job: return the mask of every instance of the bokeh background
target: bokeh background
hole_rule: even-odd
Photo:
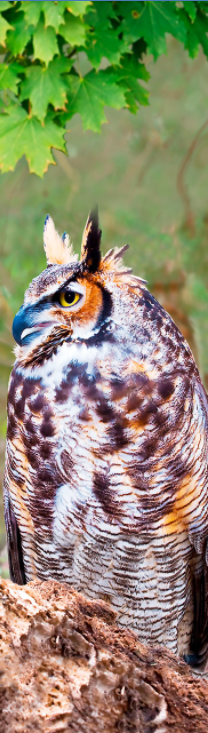
[[[97,202],[99,206],[101,226],[103,231],[103,252],[115,245],[131,244],[125,258],[126,264],[131,265],[135,273],[147,279],[150,289],[169,312],[189,342],[198,365],[204,384],[208,387],[208,112],[208,65],[202,51],[194,62],[176,41],[170,40],[167,54],[154,63],[150,56],[145,63],[152,77],[148,85],[150,92],[150,106],[141,108],[135,117],[124,111],[107,111],[108,124],[103,126],[101,135],[83,131],[80,115],[73,118],[67,137],[68,158],[61,153],[55,153],[57,166],[50,166],[43,180],[29,174],[26,161],[22,158],[15,171],[0,176],[0,462],[1,483],[3,478],[6,426],[6,402],[8,378],[14,359],[11,326],[14,315],[22,303],[24,292],[29,283],[46,265],[41,241],[45,215],[50,212],[60,233],[67,229],[74,244],[75,251],[79,251],[82,233],[89,210]],[[0,493],[0,574],[8,574],[5,544],[2,493]]]

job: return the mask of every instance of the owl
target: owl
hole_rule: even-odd
[[[207,656],[208,625],[207,540],[208,533],[207,472],[208,412],[207,397],[190,349],[174,322],[148,290],[144,281],[122,265],[122,256],[127,247],[112,249],[102,258],[100,249],[101,233],[96,210],[89,215],[83,236],[80,260],[74,255],[67,235],[59,236],[50,217],[45,218],[44,245],[47,261],[47,268],[33,280],[25,294],[24,303],[13,320],[13,335],[17,343],[15,364],[10,379],[8,394],[8,417],[4,496],[10,575],[14,582],[24,584],[35,578],[65,582],[90,598],[104,599],[116,610],[119,623],[136,631],[143,642],[164,645],[187,660],[193,666],[204,666]]]

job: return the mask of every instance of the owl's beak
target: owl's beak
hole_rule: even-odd
[[[33,338],[37,335],[37,333],[47,326],[52,325],[51,321],[44,321],[41,319],[42,313],[37,311],[37,308],[33,306],[22,306],[19,311],[16,315],[13,322],[12,330],[13,336],[18,345],[22,346],[24,345],[28,345]]]

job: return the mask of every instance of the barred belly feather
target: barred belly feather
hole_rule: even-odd
[[[103,598],[116,608],[120,625],[132,627],[144,642],[164,644],[194,665],[204,665],[207,657],[207,446],[207,398],[190,349],[170,317],[148,291],[144,282],[118,267],[118,251],[113,251],[93,265],[99,238],[96,217],[90,217],[83,240],[81,263],[53,264],[32,283],[26,296],[24,308],[31,314],[39,302],[37,322],[41,308],[48,311],[40,323],[47,321],[45,329],[40,328],[30,344],[28,333],[19,343],[16,362],[11,376],[8,397],[8,427],[4,493],[11,575],[16,582],[26,582],[38,576],[42,580],[53,578],[70,584],[90,598]],[[85,287],[85,301],[79,310],[62,312],[53,294],[65,287],[71,287],[70,301],[77,287],[78,296]]]

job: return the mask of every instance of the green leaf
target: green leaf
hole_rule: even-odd
[[[8,8],[12,8],[11,7],[10,3],[5,0],[6,1],[2,0],[1,0],[0,11],[1,13],[8,9]]]
[[[159,55],[166,52],[166,33],[170,33],[179,40],[185,43],[186,39],[186,29],[184,24],[180,23],[176,7],[174,2],[156,2],[148,1],[138,6],[138,2],[119,3],[119,10],[124,19],[121,25],[126,42],[131,42],[143,37],[148,45],[149,52],[153,54],[154,58],[157,59]]]
[[[139,78],[143,80],[147,81],[150,76],[143,64],[138,63],[134,57],[130,54],[127,54],[121,58],[119,67],[112,72],[115,79],[120,82],[120,86],[124,91],[126,99],[126,104],[132,113],[136,114],[138,108],[138,104],[147,106],[149,93],[138,81]]]
[[[110,19],[114,19],[114,20],[118,21],[118,18],[117,13],[114,6],[116,4],[112,2],[107,2],[93,1],[95,2],[91,3],[91,7],[88,8],[86,17],[87,23],[89,18],[90,17],[96,14],[103,26],[103,27],[107,25]]]
[[[25,155],[30,167],[30,171],[42,177],[47,169],[49,164],[55,162],[51,152],[51,147],[55,147],[65,152],[65,142],[63,138],[66,131],[62,128],[56,126],[51,120],[46,118],[45,126],[43,127],[37,118],[28,116],[24,109],[19,106],[13,105],[9,108],[9,113],[0,115],[0,167],[2,172],[13,170],[18,160]]]
[[[69,90],[67,107],[67,111],[63,116],[64,120],[70,119],[74,114],[79,113],[81,114],[84,129],[90,129],[96,132],[100,131],[101,124],[107,121],[104,112],[104,106],[110,106],[119,109],[125,105],[125,100],[124,93],[114,81],[111,76],[110,70],[107,69],[97,72],[93,70],[82,78],[77,75],[70,74],[67,81]]]
[[[141,18],[145,10],[145,2],[140,2],[139,6],[137,2],[139,1],[135,0],[135,2],[130,1],[129,3],[125,2],[125,4],[121,1],[118,6],[118,12],[123,19],[121,23],[121,29],[123,33],[126,44],[131,43],[137,40],[142,37],[142,33],[140,29]]]
[[[112,64],[118,64],[122,53],[126,46],[122,38],[117,37],[120,31],[120,26],[117,28],[113,28],[110,21],[110,16],[114,16],[111,3],[107,2],[101,3],[95,2],[93,8],[93,10],[87,14],[86,21],[93,29],[89,28],[85,49],[88,57],[91,63],[97,70],[103,57],[107,58]]]
[[[4,64],[0,64],[0,89],[9,89],[15,93],[17,92],[17,86],[20,81],[20,79],[18,76],[18,72],[24,71],[24,67],[22,67],[15,63],[10,64],[2,63]]]
[[[73,16],[83,16],[87,7],[91,4],[88,2],[68,2],[68,0],[58,0],[58,2],[46,1],[41,1],[37,0],[32,2],[30,0],[27,2],[22,2],[22,8],[24,11],[27,24],[37,25],[39,21],[41,12],[44,12],[46,26],[53,26],[56,31],[61,23],[64,23],[64,14],[67,9]]]
[[[208,57],[208,39],[207,35],[208,31],[208,17],[203,14],[204,15],[198,13],[196,17],[195,23],[193,25],[193,30],[202,46],[204,52],[207,57]]]
[[[0,15],[0,45],[5,46],[5,41],[7,32],[12,26],[3,18],[1,14]]]
[[[208,57],[208,39],[207,35],[208,31],[208,18],[206,14],[201,12],[200,8],[197,8],[197,13],[195,21],[192,23],[185,13],[184,10],[179,12],[181,12],[184,14],[184,22],[186,26],[187,31],[187,35],[185,47],[189,52],[189,54],[192,58],[196,58],[199,48],[200,43],[206,56]],[[207,2],[206,5],[208,6]]]
[[[197,2],[197,11],[200,6],[201,11],[204,13],[204,12],[207,13],[208,9],[208,2],[198,2],[198,0],[196,0]]]
[[[63,18],[65,11],[66,7],[66,3],[61,1],[57,2],[51,2],[45,1],[41,3],[42,7],[43,12],[44,10],[45,20],[45,24],[46,26],[50,25],[54,27],[56,31],[60,24],[63,23]]]
[[[185,48],[187,49],[191,58],[195,58],[198,54],[199,48],[199,41],[194,31],[190,28],[187,32],[187,36]]]
[[[70,14],[66,19],[65,24],[61,24],[59,27],[59,32],[68,43],[72,45],[80,45],[84,44],[85,40],[86,30],[86,26],[81,19]]]
[[[187,0],[184,3],[184,10],[186,11],[190,18],[192,22],[195,20],[197,12],[197,9],[195,3],[191,1]]]
[[[13,56],[20,54],[23,52],[31,37],[33,30],[33,26],[28,26],[28,25],[25,19],[24,13],[20,11],[15,13],[14,18],[14,29],[8,31],[7,38],[7,43],[8,49],[12,52]]]
[[[40,66],[31,66],[27,71],[27,77],[23,82],[21,88],[21,101],[29,98],[32,105],[32,109],[33,115],[37,116],[39,120],[43,121],[45,117],[49,102],[56,109],[64,108],[67,100],[66,93],[66,84],[61,74],[70,71],[73,61],[72,59],[68,59],[63,57],[64,58],[57,58],[50,62],[47,68]]]
[[[42,9],[42,7],[44,3],[40,0],[31,2],[31,0],[27,1],[23,0],[25,1],[21,3],[21,8],[24,12],[26,25],[31,25],[31,24],[35,26],[38,23]]]
[[[184,9],[180,9],[180,15],[183,19],[184,24],[186,28],[187,35],[186,36],[186,40],[185,47],[188,51],[191,58],[195,58],[197,56],[199,48],[199,39],[195,30],[195,26],[194,22],[192,23],[189,16],[185,13]]]
[[[85,14],[86,10],[87,7],[92,4],[89,0],[87,1],[75,1],[75,0],[71,2],[66,2],[64,3],[69,12],[76,16],[82,16]]]
[[[73,15],[82,17],[86,12],[86,8],[92,4],[88,1],[89,2],[70,2],[67,0],[58,0],[58,2],[47,1],[41,2],[41,8],[44,12],[45,15],[46,25],[52,25],[56,30],[62,21],[66,9]]]
[[[99,66],[103,57],[107,58],[112,64],[118,64],[122,53],[124,49],[124,45],[123,41],[119,39],[114,31],[106,28],[104,35],[101,27],[88,36],[86,47],[86,52],[89,59],[92,65],[97,69]]]
[[[45,27],[43,22],[40,20],[33,36],[33,40],[34,50],[35,57],[43,61],[48,65],[49,61],[54,57],[54,55],[59,53],[56,35],[54,28],[51,26]]]
[[[6,2],[0,0],[0,47],[5,42],[7,63],[0,64],[0,86],[1,106],[4,110],[0,117],[0,125],[5,146],[0,142],[3,170],[5,165],[15,165],[15,160],[25,153],[33,169],[43,171],[48,159],[52,162],[51,146],[58,140],[63,145],[63,123],[77,112],[81,115],[84,128],[99,131],[102,123],[106,121],[104,106],[119,108],[127,106],[131,112],[137,113],[138,105],[148,105],[148,93],[142,81],[147,81],[148,73],[139,60],[146,49],[153,54],[155,59],[162,53],[166,52],[166,35],[170,34],[183,43],[193,57],[197,54],[200,44],[208,58],[208,2],[195,2],[185,0],[181,2],[150,0],[137,0],[109,2],[75,2],[67,0],[53,1],[37,0]],[[94,69],[81,78],[72,67],[78,56],[79,50],[85,51]],[[25,100],[29,100],[32,114],[28,115],[23,107],[14,105],[13,92],[25,106]],[[74,48],[73,59],[65,57],[67,43]],[[14,56],[24,54],[23,66],[14,63]],[[108,68],[98,71],[103,58],[108,59]],[[38,158],[38,145],[42,162]],[[20,139],[19,145],[13,142]],[[9,131],[6,136],[6,124]],[[23,149],[27,142],[27,150]],[[1,15],[5,12],[6,18]]]

